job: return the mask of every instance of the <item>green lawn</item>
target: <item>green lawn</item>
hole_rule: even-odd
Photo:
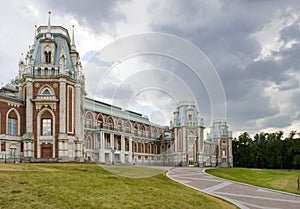
[[[212,175],[231,180],[241,182],[258,186],[278,190],[298,194],[300,194],[300,190],[297,189],[297,179],[300,174],[300,171],[275,170],[263,169],[259,169],[237,168],[219,168],[217,169],[207,169],[206,172]]]
[[[129,178],[113,174],[95,164],[65,163],[35,164],[0,164],[0,208],[41,208],[45,209],[50,208],[236,208],[235,206],[216,198],[201,193],[172,181],[166,177],[164,173],[160,170],[154,170],[159,173],[154,176],[146,178]],[[132,168],[112,167],[114,171],[121,172],[122,174],[139,173],[138,177],[145,168]],[[145,173],[149,175],[149,169]]]

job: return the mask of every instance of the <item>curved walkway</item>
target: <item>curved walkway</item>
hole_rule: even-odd
[[[175,168],[168,170],[167,176],[175,181],[200,191],[211,195],[216,196],[231,202],[239,207],[243,209],[271,208],[275,209],[284,208],[293,209],[291,208],[300,209],[300,196],[266,189],[245,184],[224,180],[217,177],[212,176],[204,172],[204,168],[179,168],[175,167]]]

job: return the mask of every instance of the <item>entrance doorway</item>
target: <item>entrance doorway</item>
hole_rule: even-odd
[[[53,157],[52,152],[53,147],[52,144],[48,143],[48,144],[43,143],[41,146],[41,158],[51,158]]]
[[[188,143],[188,165],[194,165],[195,163],[194,152],[195,154],[194,146],[194,142],[191,140],[189,140]]]

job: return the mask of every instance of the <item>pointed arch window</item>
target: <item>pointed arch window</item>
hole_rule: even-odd
[[[10,135],[19,135],[19,116],[16,110],[10,110],[7,115],[7,134]]]
[[[85,123],[85,127],[88,128],[92,128],[93,121],[92,116],[90,113],[86,115]]]
[[[50,64],[51,62],[51,51],[47,51],[49,52],[45,51],[44,53],[45,57],[45,62],[46,64]]]
[[[126,125],[126,132],[129,133],[131,132],[131,126],[129,122],[127,122]]]
[[[43,95],[51,95],[50,91],[48,90],[50,89],[46,89],[43,91]]]
[[[114,123],[112,119],[113,118],[109,118],[107,121],[107,129],[110,130],[114,130]]]
[[[100,114],[97,119],[97,128],[99,129],[103,128],[103,118]]]

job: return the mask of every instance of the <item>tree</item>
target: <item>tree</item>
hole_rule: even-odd
[[[238,138],[233,140],[233,146],[234,166],[245,167],[268,168],[278,169],[279,168],[291,169],[296,168],[296,169],[300,168],[300,138],[296,138],[296,132],[291,132],[289,136],[283,139],[283,132],[281,131],[271,133],[266,133],[262,132],[254,135],[254,139],[253,141],[247,132],[242,133]]]

